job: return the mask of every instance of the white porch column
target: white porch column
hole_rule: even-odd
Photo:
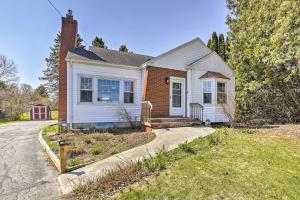
[[[192,100],[192,69],[188,69],[187,74],[187,105],[186,103],[187,107],[187,116],[185,117],[191,117],[191,111],[190,104]]]

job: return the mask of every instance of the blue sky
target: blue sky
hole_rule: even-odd
[[[67,9],[72,9],[74,18],[78,20],[79,26],[79,32],[86,42],[90,44],[94,37],[98,36],[102,37],[109,49],[117,49],[122,44],[126,44],[130,51],[137,53],[154,56],[158,55],[183,43],[193,39],[198,36],[206,43],[212,32],[222,33],[226,34],[228,30],[225,21],[227,11],[225,5],[225,0],[80,0],[51,0],[65,16]],[[60,28],[61,22],[61,18],[54,10],[46,0],[4,0],[1,1],[0,24],[0,54],[3,54],[10,58],[14,59],[18,66],[18,70],[20,79],[20,83],[27,83],[35,87],[41,83],[38,79],[46,65],[44,60],[49,54],[49,47],[53,45],[53,41]]]

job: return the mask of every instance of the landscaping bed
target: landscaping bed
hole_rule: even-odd
[[[180,147],[172,151],[168,152],[161,150],[158,152],[158,156],[147,159],[137,164],[116,172],[114,172],[105,177],[99,178],[92,180],[87,184],[81,184],[77,186],[72,194],[65,196],[68,199],[105,199],[109,198],[126,199],[297,199],[300,195],[300,125],[284,125],[276,128],[264,129],[235,129],[223,128],[217,129],[216,133],[207,137],[194,140],[193,142],[180,145]]]
[[[57,125],[43,128],[43,138],[47,143],[51,150],[59,157],[59,147],[57,141],[61,139],[65,140],[65,150],[67,162],[67,167],[72,167],[104,159],[113,155],[127,150],[150,142],[155,138],[155,134],[151,133],[150,134],[142,131],[139,129],[119,129],[108,131],[103,132],[83,133],[73,133],[71,132],[59,134],[57,132]]]

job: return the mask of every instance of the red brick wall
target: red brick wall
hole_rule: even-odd
[[[58,112],[59,120],[67,120],[67,64],[65,60],[69,49],[76,47],[77,31],[77,21],[72,19],[74,18],[73,17],[67,15],[66,17],[62,17],[61,36],[60,58],[59,71],[59,93],[58,108]]]
[[[187,72],[185,71],[176,70],[156,67],[148,66],[146,70],[146,73],[144,89],[144,100],[149,101],[151,102],[153,106],[152,113],[152,117],[169,117],[169,84],[166,83],[166,78],[171,76],[185,78],[185,80],[187,76]]]

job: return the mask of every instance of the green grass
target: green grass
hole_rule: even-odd
[[[26,121],[30,120],[30,114],[31,113],[27,112],[22,114],[21,115],[19,119],[19,121]]]
[[[233,129],[219,129],[214,135],[201,139],[196,140],[191,143],[191,147],[195,153],[191,154],[185,152],[186,147],[182,147],[168,153],[168,157],[167,168],[159,175],[140,185],[121,194],[118,198],[121,199],[297,199],[300,195],[300,142],[299,135],[290,137],[278,136],[276,134],[262,134],[249,130],[240,131]],[[283,135],[290,132],[283,130]],[[298,130],[296,128],[293,133]]]
[[[1,122],[0,120],[0,125],[12,123],[13,122],[7,121],[3,121]]]
[[[42,131],[45,133],[57,133],[58,131],[58,125],[56,124],[54,125],[52,125],[42,128]]]
[[[58,111],[51,111],[52,120],[58,120]]]
[[[89,149],[89,153],[93,155],[98,155],[104,152],[104,146],[100,144],[99,145],[92,147]]]
[[[68,161],[68,166],[72,167],[80,164],[80,160],[74,159]]]

